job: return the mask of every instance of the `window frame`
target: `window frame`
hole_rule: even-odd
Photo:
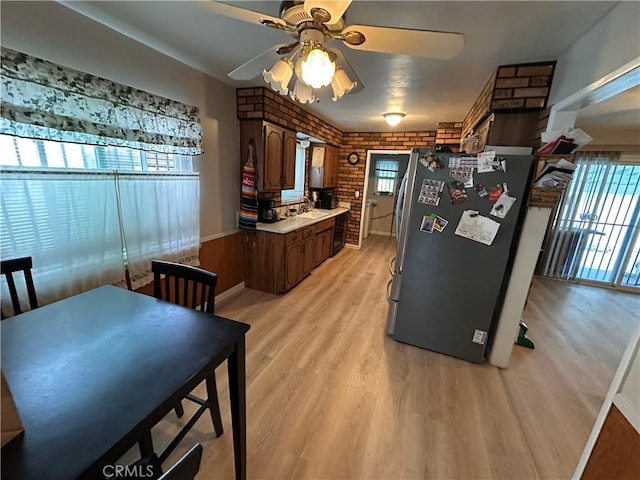
[[[393,196],[396,191],[400,165],[398,160],[392,159],[376,159],[374,169],[376,182],[375,185],[374,194],[377,195]],[[381,190],[381,184],[387,184],[391,182],[391,190]],[[395,168],[382,168],[378,166],[386,164],[394,164]],[[379,175],[383,172],[394,172],[394,176],[386,175]]]
[[[281,190],[281,205],[288,205],[302,202],[305,197],[306,161],[307,156],[306,153],[307,149],[298,143],[296,143],[296,148],[295,185],[294,189]],[[300,196],[285,198],[285,192],[293,192],[293,194],[300,192]],[[301,188],[297,187],[301,186]]]

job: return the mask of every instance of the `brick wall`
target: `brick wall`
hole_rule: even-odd
[[[237,113],[238,119],[263,119],[283,127],[306,134],[330,144],[339,147],[342,143],[342,131],[320,118],[305,110],[299,105],[265,87],[257,87],[255,88],[245,88],[237,89]]]
[[[470,133],[472,129],[476,129],[482,121],[490,112],[490,106],[496,78],[496,73],[494,73],[485,85],[463,121],[462,137],[466,137]]]
[[[491,77],[481,92],[478,98],[463,121],[462,137],[466,137],[472,129],[477,129],[491,112],[519,112],[532,111],[545,108],[551,86],[556,62],[552,61],[542,62],[525,64],[500,66]]]
[[[435,143],[438,145],[445,145],[451,148],[455,152],[459,152],[460,142],[462,136],[463,122],[442,122],[438,123]]]
[[[339,177],[338,196],[341,201],[349,201],[351,205],[350,217],[347,230],[347,243],[357,245],[359,240],[360,221],[361,217],[365,179],[366,155],[368,150],[409,150],[415,147],[434,146],[436,135],[436,131],[424,131],[422,132],[344,132],[343,137],[343,144],[339,153]],[[355,165],[350,165],[346,159],[350,152],[357,152],[361,161]],[[355,191],[360,191],[359,199],[355,198]]]
[[[533,109],[544,108],[549,94],[556,61],[502,66],[498,68],[497,76],[491,104],[491,111]]]
[[[339,183],[337,191],[340,201],[352,202],[347,234],[347,243],[358,245],[363,192],[365,180],[366,154],[368,150],[409,150],[414,147],[433,146],[436,142],[436,131],[410,132],[342,132],[331,124],[305,110],[295,103],[265,87],[237,89],[237,114],[239,119],[263,119],[284,127],[301,132],[328,143],[339,147],[338,170]],[[459,147],[461,122],[444,124],[448,130],[458,131],[454,144]],[[279,205],[280,199],[280,192],[259,193],[259,198],[272,199]],[[361,161],[356,165],[349,165],[346,159],[350,152],[358,152]],[[307,162],[305,188],[308,184],[308,176],[310,160],[310,149],[307,149]],[[355,199],[355,190],[360,191],[360,198]]]

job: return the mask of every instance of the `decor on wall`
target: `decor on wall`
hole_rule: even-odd
[[[300,103],[312,103],[317,101],[319,92],[330,86],[333,95],[331,100],[336,101],[348,93],[356,93],[363,89],[363,85],[339,48],[326,48],[325,43],[335,42],[352,49],[442,59],[450,59],[460,52],[464,45],[464,35],[457,33],[360,25],[346,25],[343,16],[352,0],[331,1],[313,0],[282,2],[280,18],[218,2],[211,2],[210,8],[220,15],[285,31],[297,40],[292,43],[273,46],[228,74],[234,80],[252,80],[260,74],[273,90]],[[273,67],[265,69],[269,64]]]

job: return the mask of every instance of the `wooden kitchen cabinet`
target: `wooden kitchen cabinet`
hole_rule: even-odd
[[[245,255],[245,283],[246,287],[277,294],[286,292],[307,276],[316,265],[315,258],[316,226],[312,225],[284,234],[260,231],[246,234]],[[328,221],[333,225],[333,218]]]
[[[315,266],[321,265],[320,264],[332,255],[333,241],[334,219],[330,219],[319,223],[316,226],[314,250],[314,260]]]
[[[311,272],[315,266],[315,250],[314,252],[315,244],[315,231],[313,235],[305,239],[304,238],[303,261],[303,275],[305,276]]]
[[[338,184],[338,149],[331,145],[317,145],[313,147],[311,153],[312,157],[309,184],[309,188],[335,188]]]
[[[538,123],[539,111],[523,112],[492,113],[476,128],[475,133],[479,140],[478,148],[481,152],[485,145],[516,146],[533,146],[534,138]]]
[[[305,243],[300,241],[285,248],[285,283],[284,287],[285,291],[288,290],[294,286],[305,276],[304,269],[304,259],[305,255],[304,251]]]
[[[310,273],[314,266],[312,261],[314,252],[315,226],[310,226],[292,232],[285,235],[285,276],[284,291],[287,291],[298,283]]]
[[[294,188],[295,182],[296,133],[282,127],[260,120],[241,120],[240,125],[241,157],[243,165],[247,159],[249,142],[253,140],[255,146],[256,160],[256,187],[259,192],[268,192]]]

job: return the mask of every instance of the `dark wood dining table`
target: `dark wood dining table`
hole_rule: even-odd
[[[47,479],[104,478],[103,469],[115,463],[159,421],[176,406],[177,402],[204,380],[211,370],[227,360],[236,475],[237,479],[246,479],[246,424],[245,335],[250,325],[207,314],[113,286],[104,286],[45,306],[3,321],[0,325],[2,369],[12,392],[25,431],[2,449],[2,479]]]

